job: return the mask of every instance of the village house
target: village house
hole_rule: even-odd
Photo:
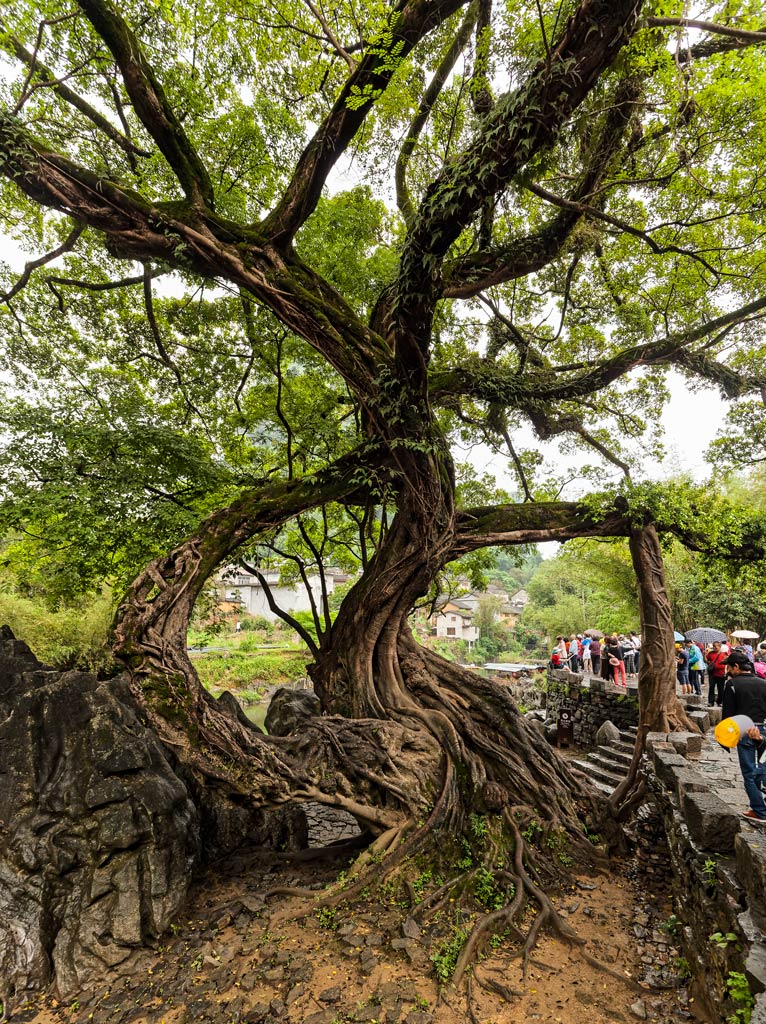
[[[249,615],[261,617],[274,622],[278,617],[271,609],[266,592],[258,577],[237,566],[229,566],[220,573],[218,579],[223,601],[234,604]],[[286,612],[292,613],[312,610],[309,593],[301,580],[289,583],[282,581],[280,567],[260,570],[277,606]],[[348,581],[349,575],[338,570],[328,569],[325,573],[325,585],[328,595],[332,594],[337,586]],[[320,607],[322,596],[322,582],[319,572],[307,573],[307,580],[314,602]]]
[[[454,598],[446,601],[432,616],[432,628],[438,638],[442,638],[468,641],[469,647],[479,638],[479,628],[473,625],[473,619],[475,608],[463,598]]]
[[[490,596],[498,599],[496,618],[506,627],[513,628],[518,621],[529,599],[526,591],[522,589],[509,596],[506,590],[496,584],[489,583],[486,591],[473,591],[460,597],[446,599],[438,607],[431,620],[432,631],[440,638],[467,640],[471,644],[479,639],[480,631],[473,621],[482,599]]]

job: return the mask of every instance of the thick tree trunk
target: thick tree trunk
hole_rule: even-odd
[[[653,523],[632,530],[628,539],[638,587],[642,642],[638,684],[640,717],[636,744],[631,766],[626,778],[611,796],[610,801],[614,807],[622,806],[629,794],[633,793],[639,762],[644,750],[646,737],[649,732],[668,732],[680,729],[696,730],[696,726],[689,720],[684,706],[676,694],[677,687],[673,617],[665,583],[664,565],[658,533]]]
[[[186,652],[186,627],[198,593],[210,573],[265,516],[254,517],[250,506],[215,515],[194,537],[141,574],[121,609],[116,628],[118,654],[128,663],[162,738],[196,769],[220,781],[225,778],[255,802],[278,803],[290,798],[315,798],[322,779],[334,778],[334,793],[324,784],[322,801],[367,810],[359,816],[381,828],[422,818],[425,808],[441,807],[441,819],[464,823],[469,813],[513,805],[567,830],[576,841],[583,835],[580,814],[594,810],[592,801],[576,775],[551,751],[540,734],[523,720],[505,688],[487,682],[417,647],[408,628],[408,614],[452,554],[455,538],[454,489],[450,471],[435,454],[413,455],[404,470],[397,515],[376,557],[345,600],[327,642],[311,672],[326,715],[297,738],[260,738],[232,719],[201,687]]]
[[[257,806],[274,806],[289,800],[315,800],[350,811],[377,837],[368,855],[356,865],[350,885],[323,897],[325,904],[344,901],[388,875],[407,891],[406,864],[416,854],[434,862],[446,884],[416,909],[421,919],[438,913],[452,901],[467,901],[475,915],[474,888],[480,878],[507,900],[500,909],[477,918],[456,971],[458,978],[491,930],[509,930],[526,957],[543,923],[575,939],[545,894],[544,886],[568,875],[576,862],[588,869],[605,861],[593,833],[608,842],[613,828],[605,802],[547,742],[540,728],[524,719],[507,688],[444,660],[416,643],[407,624],[410,611],[454,553],[459,521],[454,509],[454,485],[448,465],[432,454],[416,454],[402,471],[397,513],[374,559],[345,600],[311,673],[326,714],[304,723],[298,735],[270,738],[251,732],[202,690],[185,648],[186,628],[195,598],[212,569],[261,526],[286,515],[283,500],[268,515],[262,504],[256,516],[248,503],[213,516],[194,537],[148,569],[135,583],[117,621],[118,652],[130,665],[136,690],[142,693],[159,734],[178,759],[204,779]],[[527,905],[539,909],[525,934],[518,928]]]
[[[436,459],[426,458],[417,465],[416,486],[405,484],[392,528],[365,575],[347,597],[336,620],[328,647],[311,671],[317,691],[327,712],[392,719],[430,738],[443,757],[433,784],[434,792],[450,794],[442,802],[442,822],[449,818],[452,828],[463,829],[469,813],[498,812],[511,805],[527,817],[538,815],[551,828],[564,828],[576,843],[583,838],[582,816],[594,808],[580,780],[548,745],[539,731],[522,717],[506,689],[457,666],[418,646],[409,630],[408,617],[417,599],[423,596],[451,554],[455,542],[456,524],[452,483]]]

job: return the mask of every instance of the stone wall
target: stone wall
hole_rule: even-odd
[[[568,712],[574,724],[574,743],[585,747],[594,746],[596,734],[603,723],[609,720],[622,731],[638,725],[638,695],[636,685],[617,688],[610,683],[595,677],[586,678],[581,675],[563,670],[549,670],[547,680],[546,708],[551,718],[558,719],[562,712]]]
[[[724,751],[710,735],[676,734],[649,734],[644,769],[654,804],[662,818],[667,842],[681,943],[693,978],[695,1000],[714,1019],[729,1020],[742,1005],[727,995],[727,983],[737,973],[746,975],[755,1002],[751,1022],[766,1023],[766,831],[747,824],[739,814],[747,805],[735,752]]]

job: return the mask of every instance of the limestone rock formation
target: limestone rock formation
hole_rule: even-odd
[[[60,673],[41,667],[25,644],[14,639],[8,627],[0,627],[0,955],[0,971],[6,1004],[22,993],[43,987],[54,979],[62,997],[79,989],[87,979],[124,960],[133,949],[164,933],[184,898],[199,851],[198,813],[183,783],[176,777],[158,740],[143,724],[124,678],[99,683],[93,676],[75,671]]]
[[[179,771],[173,757],[145,721],[124,677],[103,681],[80,671],[57,672],[40,664],[29,649],[5,627],[0,627],[0,999],[7,1010],[26,996],[53,983],[63,999],[99,980],[110,969],[166,932],[185,899],[195,866],[245,845],[284,850],[302,849],[309,843],[305,812],[296,806],[265,811],[234,803]]]
[[[265,726],[268,733],[274,736],[286,736],[296,732],[302,722],[307,718],[321,714],[321,707],[319,699],[311,690],[295,690],[285,687],[281,687],[274,692],[265,719]]]

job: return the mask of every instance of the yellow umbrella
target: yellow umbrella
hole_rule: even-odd
[[[740,739],[748,730],[754,726],[754,721],[747,716],[742,715],[738,715],[721,720],[716,726],[714,732],[716,741],[721,745],[727,748],[733,748],[739,743]]]

